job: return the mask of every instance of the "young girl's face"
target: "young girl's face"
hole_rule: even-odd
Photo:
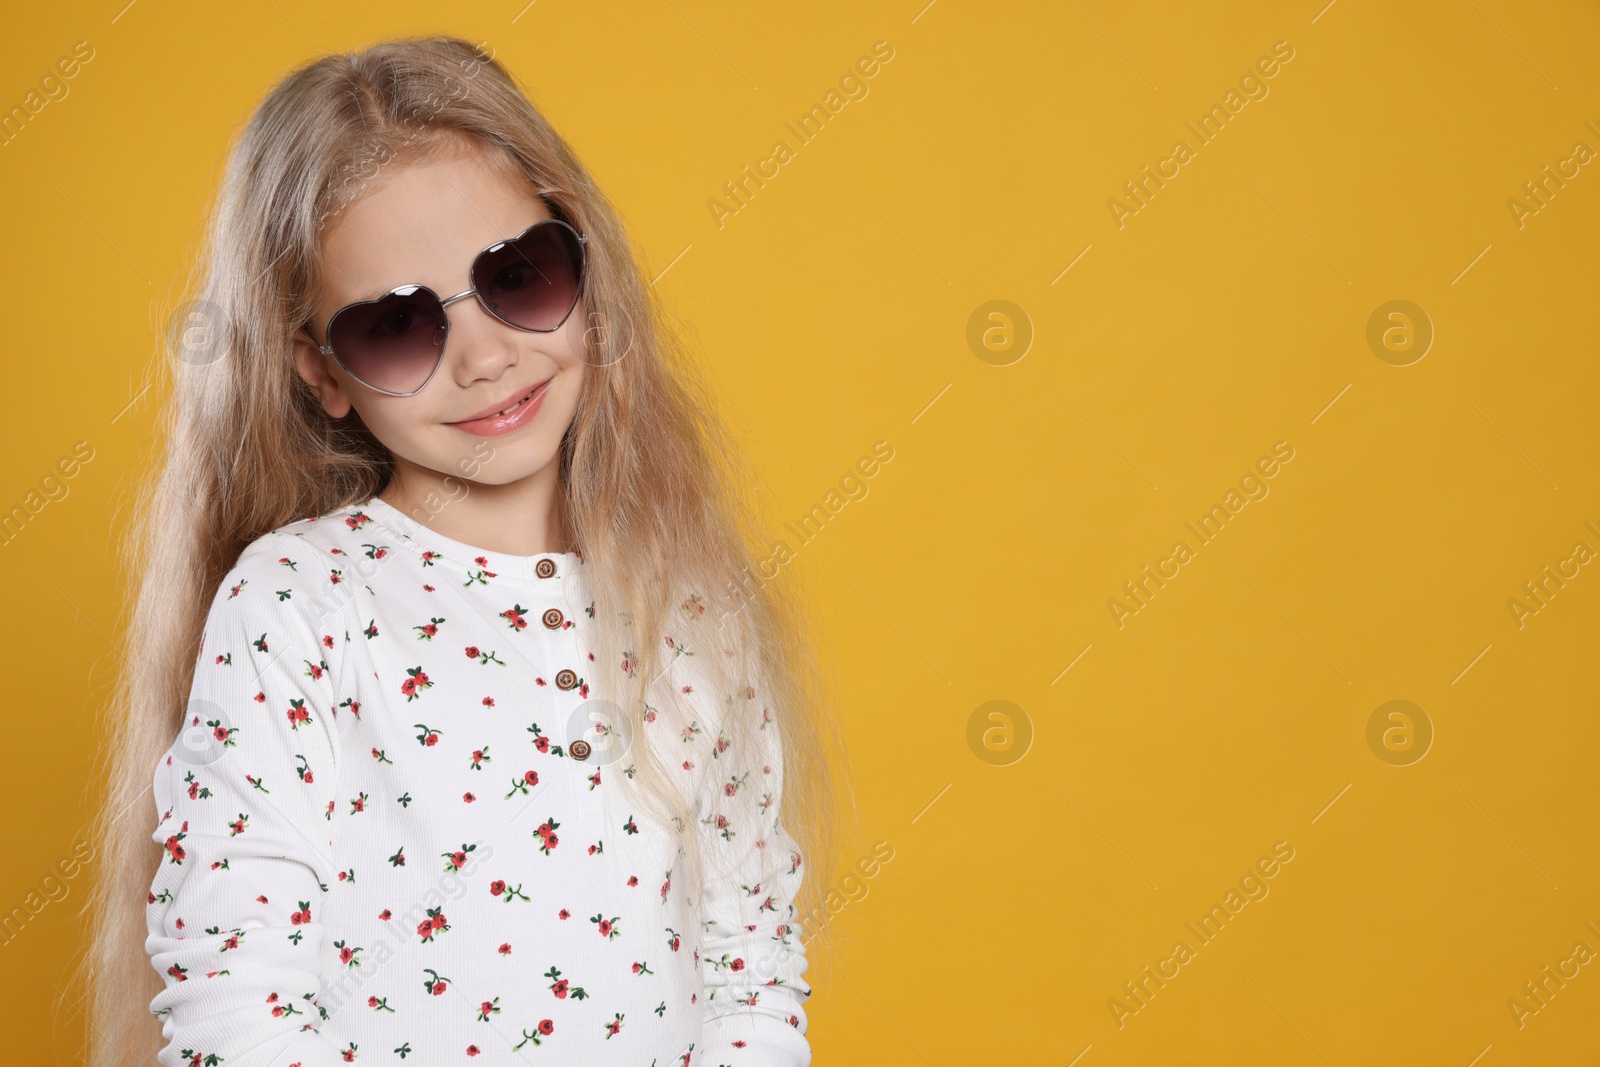
[[[410,493],[447,492],[462,479],[503,486],[546,471],[576,410],[584,369],[584,309],[581,299],[559,329],[546,333],[520,331],[489,315],[474,296],[448,305],[448,332],[442,360],[429,383],[413,396],[392,396],[370,388],[348,375],[331,356],[322,355],[302,333],[295,336],[295,364],[331,417],[341,418],[354,408],[368,428],[395,457],[399,477]],[[310,327],[315,338],[324,338],[328,319],[343,306],[405,284],[424,284],[445,299],[471,288],[471,263],[481,250],[552,216],[542,201],[525,183],[509,182],[474,157],[402,166],[379,175],[379,184],[345,209],[323,231],[324,280]],[[548,381],[534,411],[508,431],[473,418],[506,408]]]

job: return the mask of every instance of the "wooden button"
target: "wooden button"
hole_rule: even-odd
[[[557,687],[563,690],[569,690],[575,687],[578,683],[578,678],[574,671],[567,669],[563,669],[556,674],[554,680]]]
[[[547,628],[552,630],[560,628],[564,621],[564,615],[559,609],[551,608],[544,612],[542,616],[543,625]]]
[[[591,747],[589,743],[581,739],[573,741],[568,748],[569,754],[574,758],[580,760],[586,760],[591,752]]]
[[[554,576],[556,572],[556,565],[553,560],[546,558],[542,558],[537,563],[535,567],[535,572],[538,577],[543,578],[549,578]]]

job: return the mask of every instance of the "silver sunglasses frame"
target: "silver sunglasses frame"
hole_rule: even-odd
[[[438,294],[429,287],[421,284],[403,284],[369,300],[355,301],[336,310],[325,325],[323,343],[316,345],[319,352],[334,359],[347,374],[367,388],[386,395],[400,397],[417,395],[429,384],[443,362],[444,351],[448,342],[449,322],[447,308],[453,303],[469,296],[476,296],[485,313],[506,325],[524,332],[555,332],[566,322],[582,297],[587,277],[587,236],[562,219],[551,218],[536,222],[514,237],[493,242],[474,255],[471,262],[474,267],[483,255],[513,241],[519,241],[541,225],[559,225],[570,231],[578,239],[577,290],[573,302],[559,323],[547,329],[525,327],[510,321],[493,310],[475,286],[448,298],[439,298],[441,306],[446,312],[443,322],[445,337],[439,344],[439,356],[425,381],[415,389],[408,392],[394,392],[373,385],[350,370],[343,362],[331,344],[331,326],[340,314],[351,308],[374,303],[392,295],[410,295],[419,290],[425,290],[437,298]],[[314,343],[316,339],[303,327]]]

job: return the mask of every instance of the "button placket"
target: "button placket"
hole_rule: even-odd
[[[585,686],[587,677],[584,642],[580,637],[585,628],[575,622],[583,617],[578,601],[582,599],[583,586],[569,573],[561,589],[567,625],[550,632],[555,641],[551,649],[558,662],[569,664],[556,672],[552,680],[559,691],[567,695],[566,725],[568,738],[566,752],[572,761],[568,766],[575,822],[591,827],[597,840],[605,840],[608,823],[604,816],[604,803],[608,792],[604,785],[591,790],[589,778],[601,768],[593,762],[598,754],[591,739],[592,724],[579,713],[588,702],[580,690]]]

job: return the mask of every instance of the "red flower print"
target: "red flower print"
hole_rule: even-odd
[[[541,839],[540,850],[547,855],[551,854],[553,849],[557,846],[559,840],[554,831],[561,824],[551,817],[537,827],[536,832]]]
[[[310,721],[309,712],[305,709],[303,700],[296,698],[290,701],[291,707],[285,712],[292,730],[298,731],[300,725]]]
[[[401,691],[408,701],[419,698],[422,690],[430,688],[432,684],[420,665],[414,668],[407,668],[407,679],[402,683]]]
[[[579,1000],[586,999],[588,995],[584,988],[579,986],[570,986],[567,980],[561,977],[561,972],[556,966],[552,966],[549,971],[545,972],[545,977],[552,978],[552,983],[549,988],[558,999],[567,999],[569,995],[573,999]]]
[[[417,931],[423,943],[431,943],[436,933],[450,928],[442,911],[442,907],[428,909],[429,918],[423,920],[418,926]]]
[[[508,623],[513,630],[524,630],[528,624],[524,613],[526,609],[519,604],[500,613],[500,617],[507,619]]]
[[[186,834],[180,833],[171,836],[167,839],[164,846],[169,855],[169,862],[181,864],[186,857],[186,851],[178,841]]]

